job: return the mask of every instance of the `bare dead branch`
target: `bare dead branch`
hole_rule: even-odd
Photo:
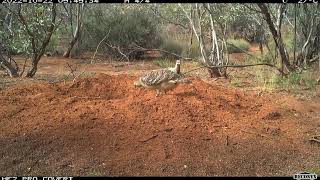
[[[119,54],[120,54],[125,58],[126,58],[128,62],[130,61],[129,57],[121,51],[120,46],[115,46],[110,44],[106,42],[106,45],[113,49],[117,50]]]
[[[277,71],[281,73],[282,74],[286,74],[283,71],[274,65],[273,64],[263,63],[258,63],[256,64],[237,65],[229,65],[215,66],[211,66],[203,65],[197,68],[191,70],[184,73],[182,74],[186,74],[191,72],[194,71],[204,68],[222,68],[226,67],[237,68],[249,67],[254,66],[267,66],[277,69]]]
[[[312,137],[308,140],[311,141],[315,142],[320,143],[320,137],[319,139],[320,135],[316,135]]]
[[[263,137],[270,139],[271,138],[267,136],[256,132],[253,132],[245,130],[241,130],[241,131],[249,134],[253,134]]]
[[[162,19],[171,24],[173,24],[177,26],[179,26],[185,29],[189,29],[190,28],[178,22],[175,22],[161,15],[161,14],[158,9],[157,9],[153,7],[149,8],[153,11],[153,14],[157,16],[157,17]]]
[[[310,62],[311,63],[312,63],[318,60],[320,61],[320,55],[318,55],[309,60]]]
[[[262,12],[252,7],[251,7],[244,3],[240,4],[242,5],[246,8],[250,10],[260,14],[261,12],[262,14]]]
[[[92,64],[94,60],[99,47],[100,47],[100,45],[109,35],[111,29],[110,28],[108,32],[104,37],[99,43],[96,48],[95,52],[92,58],[90,63]]]
[[[140,51],[158,51],[168,54],[170,54],[181,59],[189,60],[193,60],[191,59],[193,58],[183,57],[175,53],[171,52],[161,49],[148,49],[140,46],[135,43],[133,43],[138,49]]]
[[[74,68],[68,63],[67,62],[67,66],[70,70],[70,74],[72,74],[73,78],[75,78],[75,74],[74,73],[76,70],[76,68]],[[69,75],[68,74],[68,76],[69,76]]]

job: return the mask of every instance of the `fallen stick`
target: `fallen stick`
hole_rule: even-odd
[[[285,74],[282,70],[277,68],[275,65],[267,63],[258,63],[256,64],[252,64],[236,65],[227,65],[213,66],[203,65],[197,68],[190,70],[186,72],[182,73],[184,75],[193,71],[205,68],[222,68],[226,67],[237,68],[249,67],[254,66],[267,66],[275,68],[277,71],[284,75]]]
[[[228,147],[229,143],[229,136],[227,134],[226,139],[226,144]]]
[[[74,96],[70,98],[74,98],[87,99],[101,99],[101,97],[84,97]]]
[[[320,143],[320,140],[319,140],[315,138],[311,138],[313,139],[309,139],[309,141],[312,141]]]
[[[263,137],[268,138],[270,139],[271,138],[265,135],[254,132],[243,130],[241,130],[241,131],[246,133],[253,134]]]
[[[157,134],[155,135],[154,135],[150,137],[149,138],[144,140],[141,140],[139,141],[144,143],[157,137],[159,135]]]
[[[108,33],[104,36],[105,37],[101,40],[96,48],[95,52],[91,60],[90,64],[93,64],[95,57],[99,47],[100,47],[100,44],[107,38],[109,34],[111,29],[109,29]]]
[[[315,135],[317,136],[310,137],[312,138],[308,140],[311,141],[312,141],[320,143],[320,139],[317,137],[320,137],[320,135]]]

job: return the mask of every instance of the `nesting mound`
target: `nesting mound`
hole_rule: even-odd
[[[0,109],[0,122],[2,154],[4,158],[0,164],[1,174],[44,174],[93,175],[245,175],[272,175],[282,167],[282,172],[288,172],[285,165],[292,163],[299,171],[300,166],[295,161],[291,162],[290,157],[299,156],[296,147],[301,149],[300,145],[295,145],[285,139],[289,135],[295,139],[301,138],[301,134],[297,133],[293,136],[288,132],[282,132],[284,119],[281,112],[275,111],[276,107],[268,100],[260,98],[254,95],[223,87],[211,85],[197,78],[191,78],[192,84],[181,84],[175,89],[167,94],[155,97],[155,91],[134,87],[133,83],[138,77],[126,75],[112,76],[101,74],[92,78],[81,79],[73,83],[50,84],[46,83],[20,87],[12,87],[0,93],[0,105],[7,108]],[[257,158],[262,161],[256,162]],[[291,167],[290,171],[296,170]]]

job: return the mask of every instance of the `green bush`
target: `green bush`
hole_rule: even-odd
[[[258,81],[258,82],[262,83],[265,88],[270,89],[275,89],[279,88],[282,89],[293,90],[301,88],[314,89],[316,88],[317,84],[316,78],[314,78],[311,72],[302,72],[304,73],[293,72],[289,74],[286,76],[281,76],[274,73],[270,73],[269,71],[257,71],[256,77]]]
[[[302,86],[304,86],[309,89],[313,89],[316,87],[317,83],[317,81],[315,77],[313,77],[312,72],[308,71],[307,71],[300,73],[294,72],[289,74],[287,78],[282,78],[282,82],[283,82],[285,86],[286,84],[288,88],[289,87],[293,88],[299,85]]]
[[[267,63],[274,64],[274,61],[272,53],[266,52],[268,53],[264,53],[263,55],[260,56],[261,61],[260,59],[259,63]]]
[[[240,53],[244,51],[248,51],[250,46],[250,45],[246,40],[242,39],[229,39],[228,41],[227,39],[227,44],[228,52],[231,53]]]
[[[160,34],[158,28],[159,24],[154,17],[150,15],[145,6],[133,5],[119,6],[121,5],[105,5],[101,6],[94,6],[94,9],[88,10],[88,14],[84,20],[84,31],[82,37],[82,49],[93,50],[97,47],[98,43],[108,34],[108,35],[105,41],[114,46],[120,48],[122,52],[128,54],[131,50],[130,48],[134,47],[134,43],[145,48],[157,48],[160,46],[161,40]],[[105,49],[107,54],[114,56],[120,56],[117,50],[109,47],[104,43],[101,45],[101,49]]]
[[[170,38],[163,38],[161,43],[160,48],[169,52],[170,52],[180,55],[182,54],[182,51],[187,47],[183,47],[183,44],[181,43],[177,40]]]
[[[199,44],[197,40],[195,39],[194,39],[192,44],[191,47],[188,46],[190,45],[184,47],[182,54],[184,56],[192,58],[199,58],[201,55],[199,48]],[[190,42],[186,43],[186,44],[190,44],[188,43]],[[190,52],[189,49],[189,47],[190,48]]]
[[[160,48],[167,51],[172,52],[184,57],[197,58],[201,56],[199,48],[199,44],[196,38],[194,36],[192,46],[190,48],[190,41],[189,37],[186,38],[185,34],[181,34],[181,32],[172,32],[170,33],[171,34],[167,33],[166,34],[162,33],[161,44]]]

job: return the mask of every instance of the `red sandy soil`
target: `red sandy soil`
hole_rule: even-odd
[[[0,120],[0,175],[61,175],[150,176],[269,176],[287,175],[291,176],[298,171],[320,171],[320,148],[319,143],[309,141],[310,137],[320,133],[320,108],[319,101],[311,102],[278,95],[261,95],[207,83],[198,78],[191,78],[192,83],[179,85],[175,90],[156,98],[154,91],[134,87],[133,83],[138,77],[124,74],[118,75],[100,74],[94,77],[79,79],[73,84],[71,82],[51,84],[47,83],[13,86],[0,91]]]
[[[248,54],[244,53],[233,53],[229,55],[232,60],[239,62],[244,62],[249,58],[251,57]],[[253,43],[252,43],[249,48],[247,53],[254,55],[255,54],[259,54],[260,52],[259,48],[259,44]]]

